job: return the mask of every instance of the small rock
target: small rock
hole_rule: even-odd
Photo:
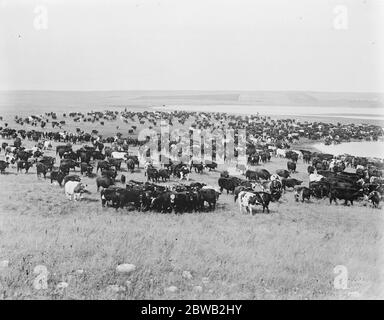
[[[116,271],[122,273],[129,273],[133,272],[136,268],[136,266],[132,264],[121,264],[117,266]]]
[[[179,289],[175,286],[171,286],[167,288],[166,287],[166,291],[173,293],[177,291]]]
[[[133,283],[129,280],[128,279],[125,283],[127,287],[130,287],[132,284]]]
[[[78,274],[83,274],[84,272],[84,270],[80,269],[78,271],[77,269],[75,273]]]
[[[56,287],[58,288],[56,289],[64,289],[68,287],[70,285],[66,282],[61,282],[59,283],[58,283]]]
[[[203,288],[200,286],[194,286],[193,289],[195,292],[202,292]]]
[[[188,271],[183,271],[182,276],[185,280],[186,279],[191,280],[193,278],[191,273]]]
[[[9,260],[2,260],[4,261],[0,261],[0,268],[7,268],[9,265]]]

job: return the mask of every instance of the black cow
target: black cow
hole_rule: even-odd
[[[209,206],[209,210],[214,210],[216,205],[216,202],[218,198],[218,195],[216,191],[212,189],[200,189],[198,192],[198,201],[199,209],[201,210],[205,210],[204,203],[207,202]]]
[[[337,199],[341,200],[345,200],[344,205],[347,205],[349,200],[352,206],[353,205],[353,201],[358,199],[362,195],[362,191],[358,189],[354,189],[350,188],[351,189],[342,188],[338,188],[332,187],[329,193],[329,197],[330,203],[331,205],[333,200],[337,205]]]
[[[48,170],[52,171],[53,165],[54,167],[55,159],[54,157],[46,156],[41,157],[43,158],[38,159],[38,162],[43,163],[48,169]]]
[[[263,208],[263,214],[265,210],[266,209],[267,209],[267,213],[270,213],[269,208],[269,204],[272,200],[272,195],[266,192],[252,192],[254,193],[256,197],[256,201],[255,204],[258,204],[262,206]]]
[[[174,209],[175,213],[182,213],[190,209],[191,207],[191,203],[193,203],[193,196],[192,198],[190,194],[191,193],[183,191],[185,192],[177,192],[173,193],[170,195],[170,199],[171,207]]]
[[[258,169],[254,171],[250,170],[247,170],[245,174],[246,178],[246,179],[253,180],[257,180],[261,179],[265,180],[269,180],[271,175],[266,169]]]
[[[164,213],[173,211],[172,210],[171,202],[171,198],[170,198],[173,193],[169,191],[166,191],[159,194],[152,200],[151,204],[151,208],[155,209],[156,211]]]
[[[5,169],[9,167],[9,163],[3,160],[0,160],[0,171],[2,175],[5,171]]]
[[[142,209],[141,208],[142,200],[142,195],[140,190],[130,189],[123,189],[118,193],[119,197],[119,208],[123,208],[127,206],[131,203],[134,204],[135,208],[138,210]]]
[[[104,169],[109,170],[111,168],[111,164],[107,161],[103,160],[99,161],[98,161],[97,165],[96,172],[97,173],[99,169],[103,170]]]
[[[282,187],[285,192],[286,188],[295,188],[293,187],[297,186],[301,185],[303,181],[298,180],[293,178],[286,178],[288,179],[283,178],[282,181]]]
[[[90,176],[91,175],[93,170],[93,166],[87,163],[83,162],[80,165],[80,171],[82,176],[84,173],[88,176]]]
[[[44,163],[38,162],[36,164],[36,170],[38,179],[41,175],[41,173],[44,177],[44,179],[46,179],[46,175],[48,170],[48,165],[47,167]]]
[[[62,186],[62,182],[64,178],[67,174],[66,172],[63,172],[59,170],[60,171],[51,171],[50,178],[52,184],[53,181],[57,181],[59,183],[60,187]]]
[[[159,178],[159,171],[155,168],[149,167],[146,172],[147,178],[148,181],[152,180],[154,182],[158,182]]]
[[[374,207],[377,208],[379,205],[381,198],[380,193],[377,191],[373,191],[367,196],[367,200],[371,202]]]
[[[282,169],[277,169],[276,172],[277,175],[283,178],[289,178],[290,176],[290,172],[286,170]]]
[[[108,169],[110,170],[102,170],[101,173],[102,176],[106,176],[114,180],[117,176],[117,171],[113,169]]]
[[[232,177],[226,178],[220,177],[218,181],[218,184],[220,188],[220,192],[224,191],[223,190],[223,189],[227,190],[227,194],[228,194],[230,190],[232,193],[233,194],[236,187],[241,184],[238,181]]]
[[[121,159],[117,159],[111,158],[109,159],[109,163],[112,167],[113,165],[117,171],[120,171],[121,169],[121,164],[123,160]]]
[[[287,169],[292,173],[296,172],[296,162],[290,161],[288,161],[287,164]]]
[[[320,199],[326,197],[324,196],[328,196],[330,190],[330,186],[329,182],[325,181],[313,181],[309,183],[309,188],[311,189],[313,196]]]
[[[158,172],[158,177],[162,179],[163,182],[166,181],[170,179],[170,175],[168,171],[169,170],[164,169],[160,169]]]
[[[218,167],[217,163],[213,162],[206,162],[205,165],[205,167],[209,169],[209,171],[216,170],[217,166]]]
[[[98,192],[100,187],[107,188],[114,184],[114,180],[111,178],[107,176],[102,176],[104,177],[97,177],[96,180],[97,190]]]
[[[17,172],[22,171],[22,169],[25,169],[25,173],[27,174],[29,170],[33,165],[33,164],[28,161],[23,160],[19,160],[18,162],[17,160]]]
[[[106,203],[110,203],[112,207],[116,208],[119,206],[120,198],[118,193],[118,189],[115,187],[110,187],[103,189],[100,192],[102,207],[104,207]]]
[[[75,170],[75,168],[80,166],[80,163],[71,159],[64,159],[60,161],[60,170],[62,170],[64,172],[69,172],[70,168],[71,169]]]

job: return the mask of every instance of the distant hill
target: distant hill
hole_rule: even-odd
[[[138,103],[146,103],[150,102],[157,103],[174,103],[199,104],[203,103],[208,104],[241,104],[264,105],[274,105],[301,106],[305,105],[312,106],[333,106],[356,107],[384,107],[384,94],[380,93],[318,92],[290,91],[163,91],[158,91],[154,92],[137,92],[137,95],[131,99]]]

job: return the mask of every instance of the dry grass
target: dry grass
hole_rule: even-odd
[[[216,212],[212,212],[177,215],[173,214],[143,213],[101,207],[94,179],[84,178],[92,192],[79,202],[72,202],[64,198],[64,189],[43,179],[37,180],[34,167],[29,174],[16,174],[16,169],[10,168],[8,174],[0,176],[0,261],[9,259],[9,266],[0,268],[0,298],[9,299],[242,299],[276,299],[383,298],[383,264],[381,251],[383,247],[383,212],[358,203],[354,206],[331,205],[325,200],[313,200],[309,203],[294,203],[292,192],[287,191],[279,203],[270,204],[271,214],[241,215],[231,195],[221,194]],[[334,276],[333,270],[336,265],[346,265],[349,273],[348,290],[338,290],[333,287]],[[35,290],[32,284],[36,276],[33,272],[34,266],[42,264],[49,270],[48,290]],[[208,174],[192,174],[192,179],[216,185],[219,172]],[[127,276],[114,271],[119,263],[132,263],[138,268]],[[286,160],[273,158],[266,168],[271,171],[285,167]],[[296,177],[304,179],[307,186],[306,167],[300,160]],[[142,171],[131,175],[125,172],[128,178],[144,179]],[[189,270],[194,278],[186,280],[181,276],[184,270]],[[60,281],[68,282],[68,288],[61,290],[55,288]],[[165,289],[173,284],[178,288],[177,292],[169,293]],[[118,292],[110,289],[109,285],[119,285],[123,288]],[[194,286],[202,286],[201,292],[194,290]],[[79,275],[78,269],[85,271]]]

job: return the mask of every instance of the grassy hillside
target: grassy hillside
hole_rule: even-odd
[[[370,208],[361,203],[346,207],[342,203],[330,205],[327,200],[313,200],[304,204],[294,202],[292,191],[287,191],[279,202],[270,204],[271,214],[258,213],[253,216],[239,213],[238,205],[234,203],[232,195],[221,194],[216,211],[210,212],[176,215],[102,208],[94,179],[84,178],[91,193],[78,202],[71,202],[65,198],[63,188],[36,177],[34,166],[28,174],[16,174],[16,168],[9,168],[7,174],[0,176],[0,299],[9,299],[206,299],[320,299],[339,298],[348,299],[383,298],[383,215],[381,210]],[[48,289],[35,290],[32,283],[37,276],[33,271],[36,265],[45,265],[48,271]],[[334,269],[339,264],[348,268],[348,290],[334,289]],[[218,172],[200,174],[192,173],[191,180],[217,185]],[[286,166],[286,160],[273,158],[265,167],[272,172]],[[136,265],[136,270],[129,274],[119,274],[115,268],[123,262]],[[305,180],[303,185],[308,185],[306,166],[299,159],[298,172],[293,177]],[[144,173],[138,171],[133,174],[123,172],[129,179],[144,180]],[[56,289],[57,284],[63,281],[69,283],[66,289]],[[183,271],[189,271],[193,277],[183,277]],[[173,293],[166,289],[175,285],[178,289]]]

